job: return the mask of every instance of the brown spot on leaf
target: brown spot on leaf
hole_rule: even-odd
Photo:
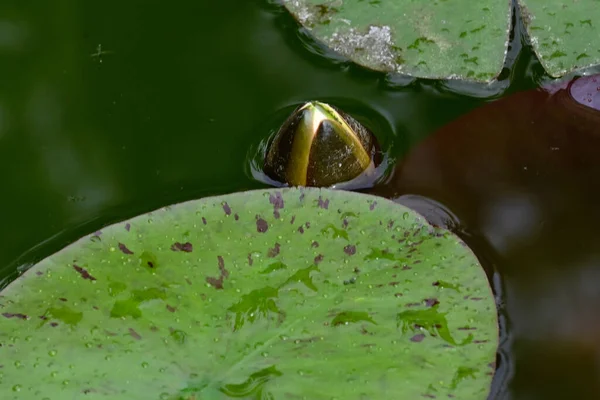
[[[348,245],[344,247],[344,251],[347,255],[351,256],[355,254],[356,252],[356,246],[354,245]]]
[[[410,341],[415,342],[422,342],[424,340],[425,336],[424,334],[417,334],[410,338]]]
[[[223,256],[218,256],[218,265],[221,275],[222,276],[226,278],[229,276],[229,272],[228,271],[225,267],[224,261],[222,257]]]
[[[225,264],[223,259],[222,256],[217,256],[218,260],[218,265],[220,273],[219,277],[218,278],[212,277],[207,277],[205,281],[217,289],[223,289],[223,280],[229,276],[229,271],[225,268]]]
[[[36,275],[39,276],[43,275],[43,272],[39,271],[36,271]]]
[[[276,242],[274,247],[269,249],[268,252],[268,257],[272,258],[277,256],[280,252],[280,244]]]
[[[314,259],[314,263],[318,265],[323,259],[325,257],[321,254],[317,255]]]
[[[130,222],[129,224],[128,222],[125,226],[126,231],[128,231],[129,233],[131,226]]]
[[[141,338],[141,337],[133,328],[129,328],[129,332],[132,337],[137,340],[140,340]]]
[[[273,205],[273,214],[275,218],[280,218],[280,215],[279,210],[283,208],[284,208],[284,201],[282,196],[280,192],[276,192],[275,194],[271,194],[269,198],[269,202]]]
[[[395,287],[399,285],[400,283],[401,282],[394,281],[387,284],[390,286]]]
[[[416,307],[421,305],[421,303],[408,303],[407,302],[406,307]]]
[[[57,322],[51,322],[50,325],[51,327],[55,327],[59,325],[58,324]]]
[[[175,312],[176,308],[167,304],[166,307],[168,311],[172,313]]]
[[[232,210],[231,209],[227,202],[223,202],[225,203],[222,203],[222,207],[224,211],[227,216],[231,215]]]
[[[321,196],[319,196],[318,203],[318,207],[324,209],[328,209],[329,203],[329,199],[327,199],[323,200]]]
[[[395,293],[394,295],[395,297],[399,297],[403,296],[403,294],[398,292],[399,293]]]
[[[484,299],[481,297],[471,297],[470,300],[476,301],[480,301]]]
[[[223,289],[223,278],[221,277],[217,278],[219,279],[212,277],[207,277],[206,280],[206,282],[210,284],[212,286],[217,289]]]
[[[68,300],[66,298],[62,297],[58,299],[61,301],[65,302]]]
[[[257,215],[256,218],[256,224],[257,230],[259,233],[263,233],[267,232],[268,228],[268,224],[266,220]]]
[[[96,278],[89,274],[89,272],[85,269],[76,265],[73,265],[73,267],[80,275],[83,279],[85,279],[95,281],[96,279]]]
[[[296,217],[294,214],[291,219],[290,224],[294,224]]]
[[[392,228],[395,222],[396,221],[390,220],[388,223],[387,227],[390,229]]]
[[[300,233],[303,234],[304,232],[304,227],[302,225],[296,230]]]
[[[318,248],[319,247],[319,243],[317,241],[313,241],[312,240],[311,247],[316,248]]]
[[[204,225],[207,225],[207,221],[204,216],[203,218],[202,216],[202,221]]]
[[[183,243],[183,244],[179,242],[176,242],[171,246],[171,250],[174,251],[193,252],[193,245],[189,242]]]
[[[236,212],[234,215],[234,218],[237,222],[239,220],[239,216]]]
[[[426,306],[428,307],[432,307],[440,303],[439,302],[437,299],[433,298],[429,298],[424,300]]]
[[[6,312],[1,314],[6,318],[15,318],[19,319],[26,320],[29,318],[27,315],[20,313],[10,313]]]
[[[348,220],[345,218],[344,217],[342,224],[342,225],[344,229],[348,227]]]
[[[372,212],[374,210],[377,204],[377,202],[376,201],[372,201],[369,208]]]
[[[118,247],[120,251],[121,251],[125,254],[129,255],[134,253],[130,250],[122,243],[118,243]]]
[[[488,340],[473,340],[473,342],[471,343],[478,344],[487,343],[490,341]]]
[[[253,261],[251,253],[248,253],[248,262],[249,266],[252,266],[253,265]]]
[[[478,329],[474,327],[470,327],[466,326],[468,327],[462,327],[456,328],[459,330],[474,330]]]

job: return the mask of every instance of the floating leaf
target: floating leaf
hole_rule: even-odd
[[[574,70],[600,64],[600,2],[596,0],[560,1],[534,0],[519,0],[520,9],[535,52],[546,70],[552,77],[559,77]]]
[[[414,399],[433,394],[462,399],[485,399],[489,393],[498,339],[496,307],[486,276],[473,253],[455,235],[430,225],[413,211],[387,200],[363,194],[341,191],[297,188],[253,191],[192,201],[168,207],[102,229],[102,233],[87,236],[29,269],[0,293],[0,391],[3,399],[138,399],[189,400],[193,399],[372,398]]]
[[[319,0],[283,0],[283,4],[313,36],[338,53],[365,67],[380,71],[401,73],[423,78],[452,78],[488,82],[497,77],[503,67],[510,26],[511,6],[509,1],[482,0],[478,1],[463,0],[455,1],[414,1],[410,0],[392,1],[366,0],[325,1]]]

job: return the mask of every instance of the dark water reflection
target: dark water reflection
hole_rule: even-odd
[[[514,399],[600,398],[600,211],[597,205],[600,192],[600,112],[597,108],[600,91],[600,79],[590,77],[577,80],[570,86],[518,93],[484,106],[452,122],[417,146],[399,165],[392,182],[373,191],[413,207],[430,216],[433,222],[446,224],[463,236],[479,254],[483,253],[490,275],[500,274],[504,293],[504,313],[508,318],[510,340],[505,343],[504,349],[510,356],[505,373],[513,374],[509,389]],[[413,195],[425,196],[426,201]]]
[[[265,1],[182,1],[173,6],[159,0],[103,1],[64,0],[57,2],[8,1],[0,4],[0,158],[0,280],[12,275],[18,267],[43,258],[74,240],[105,225],[165,205],[207,195],[263,187],[247,170],[248,150],[258,145],[279,123],[279,111],[311,99],[331,101],[359,118],[380,122],[378,134],[392,156],[402,159],[391,182],[374,192],[404,201],[458,230],[483,259],[501,299],[510,334],[505,337],[501,355],[502,377],[509,377],[507,399],[600,399],[600,307],[599,222],[600,135],[597,114],[559,91],[552,96],[543,91],[523,92],[484,105],[485,99],[461,96],[431,83],[396,80],[320,56],[291,20]],[[516,63],[510,75],[510,92],[522,91],[536,84],[523,68],[538,67],[530,53],[514,53],[522,47],[517,37],[510,54]]]

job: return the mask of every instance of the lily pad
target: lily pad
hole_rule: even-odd
[[[547,72],[554,77],[559,77],[574,70],[600,64],[600,4],[598,0],[559,1],[535,0],[519,0],[520,9],[533,47],[537,55]]]
[[[463,399],[485,399],[489,393],[498,341],[497,311],[487,278],[476,257],[462,241],[444,229],[433,227],[412,210],[377,196],[323,189],[294,188],[253,191],[195,200],[162,209],[101,229],[35,265],[0,292],[0,391],[3,399],[206,399],[333,399],[452,397]]]
[[[360,0],[331,1],[315,0],[282,0],[284,5],[313,36],[338,53],[365,67],[379,71],[400,73],[422,78],[442,79],[451,78],[488,82],[497,77],[501,71],[506,53],[511,20],[511,2],[494,0],[424,1],[401,0],[395,1]]]

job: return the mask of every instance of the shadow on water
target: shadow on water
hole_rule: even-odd
[[[370,72],[327,54],[307,37],[281,8],[261,1],[225,2],[181,1],[178,7],[165,7],[161,1],[107,1],[99,3],[69,0],[58,3],[4,2],[0,8],[0,74],[11,79],[0,80],[0,177],[4,186],[0,202],[0,280],[13,277],[19,267],[30,265],[83,235],[111,223],[172,203],[214,194],[264,187],[248,167],[248,149],[258,149],[285,115],[280,112],[308,100],[330,101],[382,127],[377,134],[398,164],[387,183],[367,191],[400,201],[455,231],[477,252],[498,296],[503,331],[494,399],[600,399],[600,241],[600,211],[596,204],[600,194],[600,119],[591,107],[598,100],[577,84],[572,91],[584,104],[571,99],[569,89],[533,90],[544,78],[540,66],[517,28],[500,85],[483,92],[456,83],[419,81]]]

